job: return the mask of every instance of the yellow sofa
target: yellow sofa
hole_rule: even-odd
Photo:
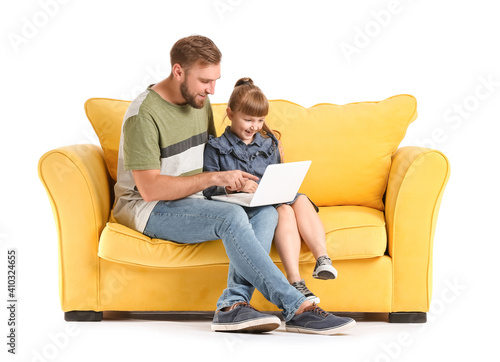
[[[300,259],[300,271],[310,289],[320,298],[323,309],[338,312],[389,312],[389,322],[425,322],[432,295],[432,262],[433,240],[440,203],[450,172],[449,162],[441,152],[421,147],[399,147],[408,127],[417,117],[416,99],[409,95],[398,95],[378,102],[362,102],[343,105],[321,104],[308,108],[283,100],[270,100],[270,112],[267,119],[272,128],[281,131],[286,162],[312,159],[312,165],[300,191],[306,193],[320,208],[319,214],[325,226],[328,251],[339,274],[337,280],[325,281],[313,279],[314,258],[303,243]],[[60,301],[66,320],[102,320],[104,311],[214,311],[216,302],[226,285],[228,260],[221,240],[191,245],[182,245],[169,241],[153,239],[117,223],[112,216],[113,196],[120,132],[123,117],[130,101],[94,98],[85,102],[85,110],[99,138],[102,147],[91,145],[72,145],[49,151],[39,160],[39,176],[48,193],[58,231]],[[256,291],[251,304],[262,311],[277,311],[276,307]],[[213,109],[219,135],[224,128],[225,104],[213,104]],[[273,246],[270,257],[283,270],[278,254]]]

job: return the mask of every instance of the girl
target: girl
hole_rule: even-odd
[[[279,140],[281,134],[277,131],[272,131],[265,122],[269,107],[268,100],[260,89],[254,85],[250,78],[242,78],[237,81],[228,103],[227,116],[231,121],[231,126],[226,127],[225,132],[218,139],[211,136],[206,146],[204,156],[204,171],[215,171],[242,170],[261,178],[267,166],[271,164],[283,162],[283,151]],[[300,275],[298,264],[302,238],[313,254],[317,261],[313,273],[313,277],[319,279],[335,279],[338,274],[326,252],[325,232],[324,227],[317,213],[319,209],[303,194],[297,194],[294,200],[288,203],[275,205],[279,216],[274,240],[278,252],[285,269],[288,281],[312,302],[319,303],[319,299],[308,289]],[[208,198],[217,194],[240,192],[254,193],[259,185],[254,181],[248,180],[244,186],[239,189],[232,189],[214,186],[205,190],[204,195]]]

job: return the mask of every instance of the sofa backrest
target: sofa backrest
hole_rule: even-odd
[[[104,98],[91,98],[85,102],[84,108],[87,116],[100,141],[101,146],[103,149],[105,161],[111,177],[116,182],[117,173],[118,155],[122,124],[125,113],[131,101],[120,100]]]
[[[270,112],[266,119],[271,128],[280,131],[285,154],[285,162],[312,160],[312,165],[300,190],[305,193],[319,206],[348,205],[359,205],[384,210],[383,198],[391,165],[391,157],[403,139],[409,124],[417,118],[416,99],[409,95],[399,95],[377,102],[360,102],[343,105],[321,104],[308,108],[283,100],[270,100]],[[91,98],[85,104],[86,113],[100,140],[111,177],[116,181],[116,172],[121,126],[129,101],[98,98]],[[214,117],[218,135],[223,131],[229,120],[224,120],[226,104],[213,104]]]

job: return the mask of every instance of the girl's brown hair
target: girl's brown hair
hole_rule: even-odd
[[[228,107],[234,112],[240,112],[249,116],[258,117],[266,117],[269,111],[269,103],[266,97],[259,87],[255,86],[251,78],[241,78],[236,83],[233,91],[228,102]],[[263,127],[260,132],[263,137],[270,137],[266,134],[273,134],[277,139],[281,139],[281,133],[275,130],[271,130],[267,123],[265,121]]]

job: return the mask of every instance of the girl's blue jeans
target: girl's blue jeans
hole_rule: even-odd
[[[217,310],[243,301],[250,302],[255,287],[271,302],[282,310],[283,316],[286,322],[292,318],[299,307],[306,299],[300,292],[290,285],[286,278],[269,257],[269,253],[277,223],[278,215],[276,209],[272,206],[266,206],[251,208],[242,207],[238,205],[216,201],[191,198],[186,198],[178,200],[158,202],[151,214],[144,232],[146,236],[187,244],[199,243],[210,240],[222,239],[230,262],[229,266],[227,287],[222,294],[217,303]]]

